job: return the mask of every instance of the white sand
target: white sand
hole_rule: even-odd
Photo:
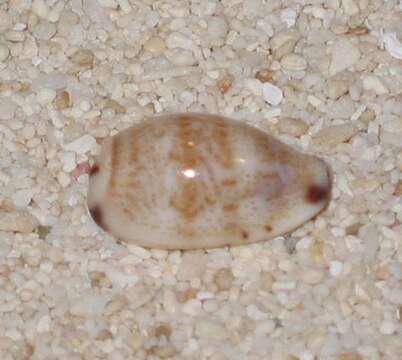
[[[310,360],[402,359],[402,61],[401,5],[395,0],[291,1],[267,0],[142,1],[128,0],[12,0],[0,2],[0,360],[107,359]],[[332,167],[335,179],[333,199],[326,212],[285,238],[239,248],[189,252],[168,252],[121,245],[102,231],[89,219],[85,206],[88,167],[103,138],[142,119],[144,115],[169,111],[200,111],[218,113],[243,120],[268,131],[296,147],[324,157]]]

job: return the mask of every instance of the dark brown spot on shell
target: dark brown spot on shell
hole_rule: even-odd
[[[92,176],[98,173],[100,169],[98,165],[96,164],[94,164],[90,169],[89,175]]]
[[[90,214],[95,223],[104,230],[107,231],[107,227],[104,222],[102,211],[100,207],[98,206],[94,206],[93,208],[89,209]]]
[[[271,232],[273,230],[271,225],[267,225],[269,224],[265,225],[265,229],[267,232]]]
[[[241,231],[241,235],[244,240],[248,239],[249,235],[247,231],[243,230]]]
[[[311,185],[308,189],[306,195],[306,200],[311,203],[317,203],[327,199],[329,196],[329,188],[321,185]]]

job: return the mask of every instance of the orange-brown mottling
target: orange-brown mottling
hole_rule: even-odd
[[[273,229],[271,225],[267,224],[266,226],[265,224],[265,230],[268,232],[272,232]]]
[[[226,232],[232,236],[234,236],[243,241],[247,241],[249,239],[250,235],[248,231],[243,228],[242,227],[239,223],[231,221],[230,221],[225,224],[224,228]]]
[[[130,207],[123,207],[123,211],[126,215],[127,216],[131,219],[134,219],[135,214],[132,207],[131,208],[131,204]]]
[[[222,185],[225,186],[235,186],[237,184],[237,180],[233,178],[229,178],[231,179],[225,179],[222,181]]]
[[[191,220],[199,214],[205,206],[205,199],[202,198],[206,192],[205,185],[199,177],[188,179],[179,172],[177,175],[178,191],[172,197],[170,202],[171,206],[177,210],[187,221]],[[195,145],[200,136],[199,130],[194,129],[191,125],[191,120],[185,117],[181,117],[178,122],[177,145],[174,153],[170,154],[171,159],[179,163],[179,167],[184,171],[190,169],[195,171],[204,164],[199,148]]]
[[[203,208],[203,204],[199,203],[197,187],[194,181],[185,181],[182,188],[172,197],[170,202],[171,206],[177,210],[185,219],[190,220],[196,216]]]
[[[239,209],[239,204],[237,203],[230,203],[232,204],[227,204],[223,206],[223,210],[227,212],[231,212],[235,211]]]
[[[229,168],[233,166],[233,153],[231,147],[231,140],[228,133],[228,129],[226,124],[222,121],[217,121],[217,130],[213,132],[212,139],[217,146],[219,153],[217,159],[222,165]]]
[[[135,208],[137,205],[137,201],[134,196],[132,192],[128,192],[126,195],[125,199],[127,199],[127,201],[130,205],[131,207]]]
[[[187,237],[191,238],[195,236],[196,235],[196,231],[190,227],[186,226],[178,226],[176,230],[178,235],[185,237]]]
[[[113,192],[116,190],[117,180],[119,176],[121,164],[121,157],[122,143],[115,136],[112,140],[111,149],[111,166],[110,187]]]
[[[131,165],[135,165],[138,161],[138,155],[140,151],[138,144],[138,139],[136,142],[135,140],[137,139],[131,139],[130,146],[130,151],[128,155],[128,158]]]

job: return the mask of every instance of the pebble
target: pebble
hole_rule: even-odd
[[[0,120],[6,120],[4,121],[10,120],[14,118],[17,107],[17,105],[10,99],[4,98],[0,98]]]
[[[57,92],[56,97],[54,101],[55,107],[59,110],[63,110],[71,106],[69,93],[67,91],[63,90]]]
[[[276,326],[275,321],[271,320],[272,319],[267,319],[265,320],[259,321],[257,325],[256,324],[255,332],[258,336],[262,336],[270,334],[275,330]]]
[[[207,30],[210,37],[214,38],[214,39],[218,38],[222,39],[226,36],[228,29],[227,23],[224,17],[218,16],[211,16],[208,20]]]
[[[332,76],[340,72],[349,68],[356,63],[357,63],[360,58],[360,51],[350,40],[346,39],[339,39],[335,44],[332,50],[332,56],[330,65],[329,70],[329,74]]]
[[[46,105],[50,103],[55,99],[56,95],[56,91],[52,89],[44,88],[39,90],[36,96],[37,101],[42,105]]]
[[[87,202],[92,219],[103,229],[122,241],[151,248],[172,249],[202,249],[250,243],[268,239],[299,226],[320,211],[328,203],[331,185],[326,163],[315,157],[300,153],[257,129],[220,116],[197,113],[171,113],[155,117],[144,123],[131,127],[104,141],[100,155],[95,161],[96,166],[90,177]],[[196,278],[195,269],[204,269],[204,257],[200,253],[184,255],[177,276],[180,280],[192,275]],[[259,184],[250,197],[244,195],[243,171],[247,172],[247,177],[252,184]],[[288,206],[287,199],[282,205],[282,195],[275,196],[272,204],[270,200],[278,191],[292,198],[292,207]],[[142,169],[134,172],[130,171],[137,162],[144,164]],[[210,150],[217,147],[221,154],[217,159]],[[274,181],[259,177],[266,171]],[[241,149],[241,162],[237,160],[237,149]],[[144,206],[152,211],[144,212],[140,210]],[[78,150],[68,145],[65,150]],[[169,181],[169,188],[160,180]],[[287,221],[276,222],[283,216]],[[170,225],[172,221],[177,225],[174,229]],[[208,185],[212,178],[215,186]],[[280,153],[280,158],[276,159],[276,153]],[[242,219],[241,223],[235,222],[238,218]],[[280,218],[277,211],[283,214]]]
[[[390,321],[386,321],[385,319],[380,325],[380,333],[386,335],[391,335],[395,332],[396,328],[394,323]]]
[[[313,107],[317,108],[322,105],[323,101],[320,98],[313,95],[309,95],[307,96],[307,100]]]
[[[148,39],[144,45],[144,49],[150,52],[154,55],[159,55],[163,53],[165,51],[166,47],[165,41],[162,38],[158,37],[150,37],[152,38]]]
[[[342,0],[342,6],[345,14],[349,15],[347,16],[352,16],[358,14],[360,10],[358,6],[354,0]]]
[[[75,52],[74,52],[70,58],[71,61],[76,64],[84,67],[88,66],[92,67],[95,57],[92,51],[88,49],[80,49]]]
[[[127,14],[131,12],[132,8],[128,0],[117,0],[118,3],[120,7],[123,11],[123,12]]]
[[[262,69],[256,72],[258,73],[255,74],[255,78],[261,82],[271,82],[273,78],[273,71],[266,69]]]
[[[268,82],[264,82],[263,84],[262,82],[262,95],[265,101],[271,105],[275,106],[279,105],[282,101],[283,97],[283,93],[281,89],[278,87]]]
[[[383,95],[388,93],[389,92],[387,88],[384,84],[377,76],[373,76],[369,75],[370,76],[365,76],[363,79],[363,89],[366,91],[373,91],[378,95]]]
[[[24,32],[18,31],[9,30],[5,32],[4,37],[7,41],[14,42],[14,43],[23,42],[25,39],[25,34]]]
[[[82,100],[81,102],[80,100],[79,106],[80,110],[85,113],[90,111],[92,107],[91,103],[87,100]]]
[[[11,27],[12,23],[12,20],[7,11],[1,10],[0,11],[0,33],[4,33],[7,29]]]
[[[281,117],[278,122],[277,127],[280,132],[283,133],[297,137],[301,136],[301,135],[305,134],[308,129],[308,125],[300,119],[287,117]]]
[[[10,52],[9,53],[9,49],[6,44],[2,43],[0,43],[0,63],[4,62],[8,57]]]
[[[25,262],[30,266],[31,266],[35,267],[40,265],[42,257],[42,254],[39,248],[35,247],[33,247],[24,252],[23,257]]]
[[[110,301],[106,303],[104,310],[104,315],[109,316],[115,313],[120,311],[127,306],[128,302],[128,301],[125,295],[115,295]]]
[[[348,352],[350,353],[345,353],[341,354],[336,357],[336,360],[365,360],[359,353],[355,352]]]
[[[219,90],[222,94],[224,94],[228,91],[229,91],[232,86],[233,82],[233,78],[231,76],[227,76],[222,78],[217,82],[217,86]]]
[[[347,93],[349,89],[349,85],[347,81],[343,80],[334,80],[330,79],[328,82],[328,94],[329,98],[333,100],[337,100],[339,98],[343,95]]]
[[[55,24],[43,21],[37,24],[34,29],[33,34],[36,38],[40,40],[47,41],[51,39],[56,33],[57,29]]]
[[[177,48],[173,48],[175,49],[170,49],[166,51],[165,50],[165,55],[168,60],[173,64],[179,66],[190,66],[195,64],[195,59],[192,52],[188,50]]]
[[[19,211],[7,212],[0,209],[0,231],[7,231],[23,233],[29,233],[36,229],[39,224],[38,220],[32,215],[26,211]]]
[[[136,351],[140,350],[143,345],[143,340],[141,334],[137,332],[134,333],[130,335],[128,345],[135,351]]]
[[[76,161],[76,156],[74,152],[63,152],[61,156],[61,160],[63,164],[63,171],[67,173],[73,171],[76,167],[77,166]]]
[[[28,289],[25,289],[20,292],[20,297],[23,302],[28,302],[32,300],[33,296],[33,295],[32,291]]]
[[[282,67],[285,71],[302,71],[306,69],[307,67],[307,61],[301,56],[297,54],[292,53],[284,56],[282,58],[280,62]]]
[[[152,346],[149,351],[150,355],[154,355],[160,359],[173,358],[177,351],[175,347],[170,344],[166,344],[168,345]]]
[[[33,0],[32,2],[31,11],[39,17],[42,18],[47,19],[50,11],[48,6],[44,0]]]
[[[322,270],[318,269],[306,269],[302,271],[300,275],[302,281],[308,284],[314,285],[319,283],[323,280],[324,276],[324,274]]]
[[[59,73],[53,73],[49,74],[43,74],[34,79],[32,83],[32,89],[33,91],[37,91],[41,89],[41,88],[45,88],[57,90],[64,88],[67,84],[67,78],[65,74]]]
[[[382,133],[381,131],[380,138],[382,143],[392,145],[399,148],[402,148],[401,135],[398,133],[394,133],[383,131]]]
[[[337,100],[332,103],[328,108],[327,112],[330,117],[334,119],[344,119],[348,121],[349,121],[356,110],[355,106],[355,102],[353,102],[351,98],[347,96],[343,96]]]
[[[300,38],[300,34],[298,32],[290,30],[280,32],[276,33],[270,40],[270,45],[272,50],[273,56],[275,60],[280,60],[284,55],[292,53],[299,38]]]
[[[143,260],[151,258],[151,252],[145,248],[130,244],[127,247],[130,252],[139,258]]]
[[[383,40],[385,47],[385,48],[389,53],[391,56],[397,59],[402,60],[402,43],[398,38],[396,34],[397,33],[390,32],[392,33],[385,33],[383,36]]]
[[[287,27],[289,28],[293,27],[296,23],[297,13],[295,9],[293,8],[285,8],[287,9],[282,10],[280,14],[280,18],[282,22],[286,23]]]
[[[199,313],[202,307],[202,304],[200,300],[196,299],[189,299],[182,307],[182,312],[185,314],[193,316],[197,316]]]
[[[92,150],[96,145],[97,144],[95,138],[92,136],[87,134],[65,145],[64,147],[66,150],[74,152],[78,154],[84,154],[87,152]]]
[[[224,326],[218,322],[207,319],[199,319],[195,326],[195,335],[200,338],[204,338],[209,339],[215,341],[223,341],[228,335],[228,333]]]
[[[15,192],[12,197],[14,205],[18,208],[26,208],[30,203],[32,199],[33,194],[32,190],[28,189],[23,189]]]
[[[34,138],[36,131],[36,130],[35,126],[31,124],[27,124],[22,130],[22,135],[23,135],[25,139],[30,140]]]
[[[203,272],[204,273],[207,261],[206,256],[201,253],[195,252],[194,253],[190,252],[191,253],[185,253],[182,258],[182,261],[178,269],[176,277],[181,281],[184,281],[202,277]]]
[[[62,171],[60,171],[57,175],[57,179],[60,184],[63,188],[65,188],[71,183],[71,179],[70,179],[69,175]]]
[[[264,312],[262,312],[255,304],[251,304],[246,307],[246,312],[247,316],[256,321],[264,320],[268,318],[268,314]]]
[[[214,279],[217,286],[219,290],[229,290],[232,286],[234,278],[234,276],[230,268],[224,268],[219,270],[215,273]]]
[[[331,261],[329,270],[331,275],[335,277],[341,274],[343,269],[343,263],[339,261]]]
[[[52,323],[51,319],[49,315],[44,315],[44,316],[40,318],[37,324],[36,329],[39,332],[37,333],[42,333],[49,332],[51,328],[51,323]]]
[[[319,146],[332,147],[336,145],[347,141],[359,132],[359,129],[355,125],[349,124],[343,124],[339,125],[335,125],[326,127],[317,132],[313,137],[313,145]]]
[[[167,48],[171,49],[178,48],[189,49],[191,50],[194,46],[194,45],[193,41],[182,34],[178,32],[171,32],[166,39],[166,44]]]
[[[292,281],[274,281],[272,285],[272,290],[275,291],[288,291],[292,290],[296,288],[296,282]]]

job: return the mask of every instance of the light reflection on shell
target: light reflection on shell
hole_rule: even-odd
[[[182,113],[159,116],[127,129],[106,140],[100,154],[91,170],[88,194],[88,208],[93,219],[102,228],[122,241],[152,248],[175,249],[193,249],[240,245],[268,239],[289,232],[315,216],[325,208],[330,198],[331,182],[328,166],[319,158],[301,153],[280,142],[264,132],[239,122],[219,116],[194,113]]]

